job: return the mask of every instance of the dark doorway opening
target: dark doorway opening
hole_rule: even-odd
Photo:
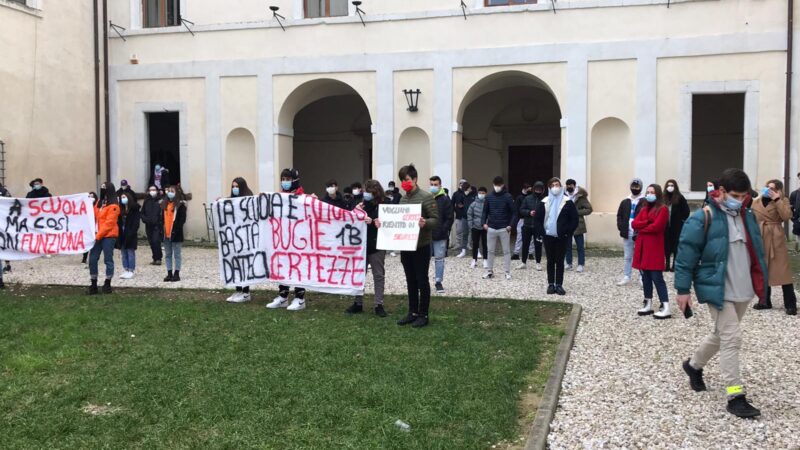
[[[180,183],[181,172],[180,161],[179,120],[179,112],[160,112],[158,113],[147,113],[147,119],[149,150],[148,181],[152,176],[154,167],[157,163],[169,170],[169,183],[174,184]]]
[[[545,183],[554,176],[554,151],[555,149],[553,145],[531,145],[529,146],[509,146],[509,153],[508,169],[509,177],[507,181],[510,193],[515,196],[520,194],[524,182],[528,182],[532,185],[537,181],[541,181]]]
[[[694,95],[692,99],[692,138],[691,171],[691,191],[705,191],[706,182],[716,180],[726,168],[736,168],[743,169],[744,151],[744,125],[745,93],[735,94],[702,94]]]

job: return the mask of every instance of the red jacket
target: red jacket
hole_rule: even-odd
[[[640,211],[632,223],[632,228],[638,233],[636,239],[633,260],[633,268],[640,270],[644,270],[661,271],[665,270],[665,253],[664,238],[669,216],[668,207],[662,206],[656,213],[650,204],[646,204]]]

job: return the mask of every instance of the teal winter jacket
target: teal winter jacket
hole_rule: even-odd
[[[727,217],[724,212],[717,206],[716,202],[712,201],[708,204],[711,211],[711,219],[706,233],[705,226],[705,214],[703,209],[696,210],[685,223],[681,233],[675,263],[675,287],[679,294],[689,294],[693,283],[699,303],[709,303],[721,310],[725,300],[725,283],[729,246]],[[750,254],[752,283],[756,295],[762,300],[765,296],[768,277],[761,234],[753,213],[748,208],[742,208],[741,213],[747,233],[747,247]]]

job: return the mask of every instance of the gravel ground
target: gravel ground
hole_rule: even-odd
[[[685,448],[800,449],[800,435],[795,429],[800,418],[800,357],[797,352],[800,335],[800,318],[784,315],[780,289],[773,293],[776,309],[760,312],[749,310],[744,320],[744,344],[742,352],[742,369],[750,400],[763,411],[759,420],[741,420],[725,412],[725,397],[716,357],[706,369],[706,381],[710,390],[703,393],[692,393],[680,365],[710,329],[707,307],[695,305],[695,317],[686,321],[673,305],[673,319],[662,321],[636,316],[642,297],[639,287],[615,287],[621,266],[621,258],[589,258],[586,274],[567,272],[565,284],[568,293],[565,297],[545,296],[546,276],[530,267],[525,271],[513,271],[514,279],[481,280],[482,269],[469,269],[467,259],[448,258],[445,278],[446,295],[457,297],[505,297],[529,300],[540,299],[580,303],[584,310],[565,378],[558,409],[549,438],[550,448]],[[142,265],[133,280],[114,280],[116,286],[220,289],[216,250],[202,248],[185,248],[181,283],[162,283],[165,268]],[[13,263],[14,271],[6,276],[6,281],[33,284],[86,284],[89,272],[77,257],[61,257]],[[387,257],[387,293],[404,294],[405,286],[399,259]],[[266,302],[272,294],[256,294],[256,301]],[[433,299],[431,324],[435,327],[436,303]],[[147,249],[139,249],[140,263],[144,261]],[[672,274],[666,274],[668,285],[672,284]],[[308,297],[313,304],[313,292]]]

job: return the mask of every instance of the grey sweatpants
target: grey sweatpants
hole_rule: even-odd
[[[740,371],[739,353],[742,341],[742,334],[740,324],[743,317],[749,306],[750,302],[739,302],[725,301],[722,310],[718,310],[715,306],[709,304],[709,309],[714,325],[714,331],[706,337],[690,361],[690,365],[696,369],[702,369],[715,354],[720,353],[720,368],[721,376],[727,388],[727,393],[730,397],[740,394],[744,394]]]
[[[506,273],[510,273],[511,265],[510,232],[506,229],[495,229],[489,228],[487,233],[488,257],[488,263],[487,267],[488,271],[493,271],[495,255],[497,244],[498,238],[502,246],[504,261],[504,269]]]
[[[379,250],[377,252],[367,256],[367,261],[371,268],[373,276],[375,296],[375,306],[383,305],[384,301],[385,281],[385,251]],[[355,297],[355,302],[358,304],[363,304],[364,295],[360,295]]]

